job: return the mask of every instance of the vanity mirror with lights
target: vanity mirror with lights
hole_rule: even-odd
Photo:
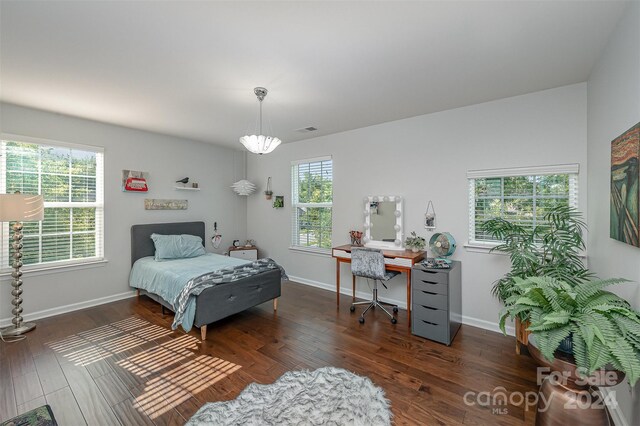
[[[365,247],[377,248],[387,250],[404,250],[403,243],[403,200],[401,196],[388,195],[386,196],[369,196],[364,198],[364,212],[365,220],[364,225],[365,235],[363,240]]]

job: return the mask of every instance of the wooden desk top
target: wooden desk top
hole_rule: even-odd
[[[382,252],[384,257],[395,258],[402,258],[411,259],[415,261],[423,260],[421,259],[424,258],[426,252],[424,251],[414,252],[410,250],[384,250],[383,248]],[[344,251],[350,253],[353,247],[360,248],[364,246],[353,246],[349,244],[335,247],[332,248],[332,255],[333,257],[333,250],[339,250]]]

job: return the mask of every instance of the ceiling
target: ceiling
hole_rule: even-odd
[[[252,88],[263,85],[270,91],[264,103],[266,132],[280,137],[285,143],[385,122],[585,81],[628,2],[611,1],[447,1],[326,2],[110,1],[2,1],[0,7],[0,97],[2,101],[115,124],[239,148],[238,137],[255,131],[258,104]],[[316,126],[319,131],[304,133],[295,131],[306,126]]]

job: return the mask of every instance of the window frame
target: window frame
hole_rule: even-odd
[[[45,202],[45,208],[96,208],[95,225],[95,247],[96,255],[91,257],[66,259],[47,262],[41,262],[24,265],[21,269],[25,271],[40,271],[55,270],[67,268],[76,268],[100,266],[106,262],[104,255],[104,239],[105,235],[104,228],[105,217],[104,196],[104,148],[90,145],[71,143],[7,133],[0,133],[0,150],[5,154],[5,142],[10,141],[31,144],[92,152],[96,153],[96,202],[77,202],[67,201]],[[10,239],[9,222],[2,222],[0,233],[0,276],[7,276],[13,269],[10,265],[9,250],[7,243]],[[7,176],[6,155],[1,155],[0,160],[0,193],[6,193]],[[42,222],[40,222],[40,245],[42,245]],[[73,236],[71,230],[68,235]],[[40,247],[40,260],[42,256]],[[79,234],[86,233],[82,230]]]
[[[476,216],[476,196],[475,192],[477,179],[493,178],[504,178],[528,176],[563,175],[568,175],[569,181],[569,192],[568,197],[569,205],[575,208],[579,208],[578,182],[579,182],[579,164],[568,164],[498,169],[480,170],[471,170],[467,172],[468,185],[469,215],[468,219],[469,225],[466,247],[483,251],[488,251],[502,243],[498,241],[475,240],[476,226],[475,220]],[[500,196],[504,204],[504,187],[503,186]],[[537,199],[536,194],[534,191],[532,199]]]
[[[331,237],[333,237],[333,214],[334,165],[332,156],[324,156],[298,160],[291,161],[291,207],[292,211],[291,236],[290,245],[289,249],[298,251],[307,252],[315,254],[327,255],[331,254],[332,249],[314,246],[306,246],[298,244],[299,240],[295,237],[299,236],[299,223],[297,219],[297,209],[301,207],[322,208],[329,208],[331,211]],[[300,165],[320,162],[331,161],[331,187],[332,201],[321,203],[302,203],[298,202],[298,195],[296,191],[298,186],[297,177],[297,171]],[[333,238],[330,245],[333,246]]]

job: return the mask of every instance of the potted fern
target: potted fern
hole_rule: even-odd
[[[501,252],[510,256],[511,270],[495,282],[492,292],[504,305],[511,296],[515,289],[514,285],[517,278],[523,279],[528,277],[545,276],[562,280],[574,285],[581,284],[594,276],[583,264],[581,253],[585,248],[584,233],[586,226],[577,209],[564,205],[557,205],[544,214],[541,223],[532,228],[500,218],[491,219],[482,224],[481,228],[494,239],[501,242],[491,250]],[[519,344],[527,345],[527,314],[523,312],[515,316],[517,344],[515,349],[519,354]]]
[[[633,386],[640,376],[640,315],[623,298],[604,290],[607,286],[627,281],[622,279],[598,280],[584,282],[578,285],[553,277],[546,277],[513,278],[512,293],[506,301],[506,306],[500,314],[500,327],[504,333],[506,319],[524,315],[531,321],[528,329],[535,337],[537,348],[550,363],[563,342],[569,341],[568,350],[572,354],[579,371],[586,375],[590,375],[596,371],[610,366],[626,374],[629,383]]]
[[[410,235],[405,240],[405,247],[409,248],[414,252],[418,252],[424,249],[426,245],[426,240],[422,237],[417,235],[415,231],[412,231]]]

